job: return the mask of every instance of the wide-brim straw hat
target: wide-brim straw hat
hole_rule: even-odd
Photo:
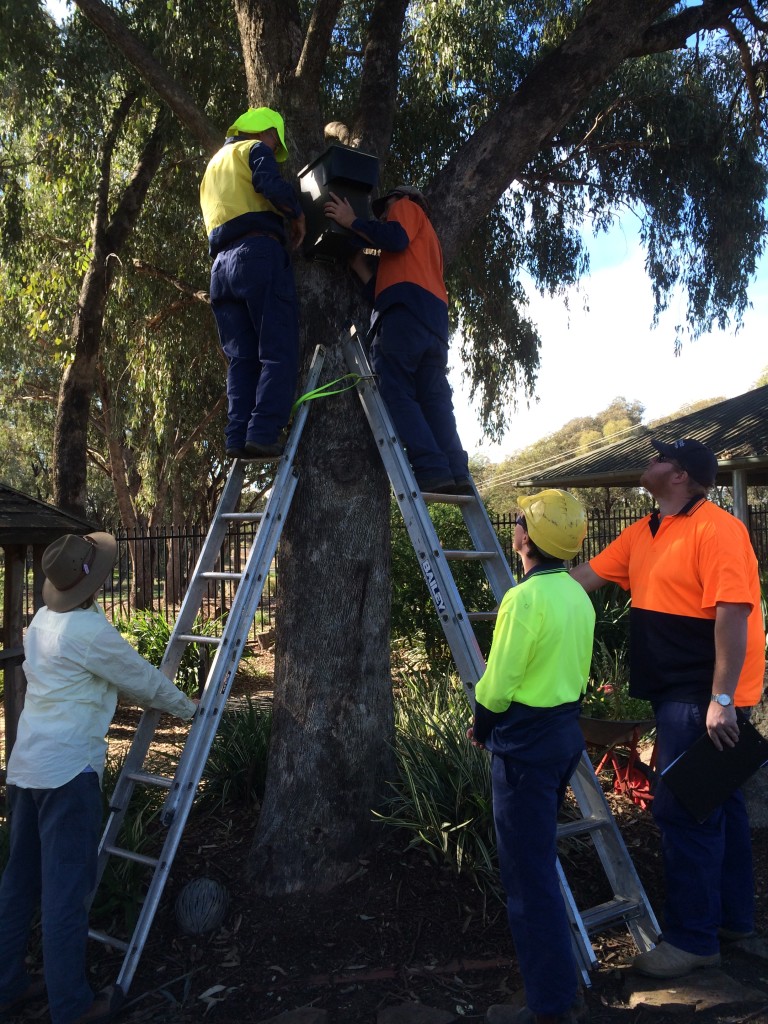
[[[117,542],[110,533],[98,532],[83,536],[69,534],[57,539],[46,548],[42,558],[42,568],[46,578],[43,584],[42,593],[44,602],[52,611],[63,612],[76,608],[98,592],[114,565],[117,555]]]

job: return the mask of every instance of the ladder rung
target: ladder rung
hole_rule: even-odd
[[[154,858],[116,846],[110,845],[104,847],[104,850],[111,855],[115,856],[151,867],[156,867],[160,863],[158,859]]]
[[[476,500],[473,495],[459,495],[431,492],[421,492],[422,499],[427,503],[441,503],[462,505],[470,503]]]
[[[483,612],[473,612],[467,613],[467,616],[470,621],[495,621],[498,616],[498,611],[485,611]]]
[[[497,557],[497,553],[493,551],[463,550],[443,550],[443,554],[446,559],[453,560],[464,560],[468,561],[472,560],[476,561],[493,558]]]
[[[230,513],[222,513],[221,517],[223,520],[235,522],[259,522],[263,517],[263,512],[249,512],[239,513],[234,512]]]
[[[558,840],[564,838],[600,830],[610,825],[610,822],[606,818],[590,817],[587,817],[567,822],[559,823],[557,827],[557,836]]]
[[[139,771],[130,771],[125,774],[130,780],[147,785],[153,785],[161,788],[170,789],[173,785],[174,780],[172,778]]]
[[[220,637],[216,637],[190,634],[182,634],[175,638],[178,641],[192,642],[213,645],[219,645],[222,641]]]
[[[104,932],[93,929],[88,929],[88,937],[93,940],[108,945],[125,952],[129,950],[129,944]]]
[[[242,573],[209,571],[200,573],[200,578],[206,579],[225,580],[238,580],[242,579],[243,575]]]
[[[621,897],[617,897],[609,901],[580,912],[581,919],[588,933],[593,933],[613,923],[623,923],[640,915],[643,909],[640,903]]]

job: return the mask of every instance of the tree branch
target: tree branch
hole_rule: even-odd
[[[191,98],[165,70],[135,34],[126,27],[112,9],[101,0],[74,0],[77,6],[86,18],[93,23],[136,70],[145,82],[153,89],[210,155],[221,146],[222,131],[208,119]]]
[[[429,190],[435,212],[434,222],[442,241],[446,263],[451,262],[471,227],[487,215],[515,178],[585,103],[592,92],[608,79],[626,58],[651,51],[655,32],[663,32],[668,23],[657,21],[672,5],[670,1],[658,2],[635,0],[591,0],[567,40],[545,56],[527,76],[519,89],[482,125],[433,180]],[[709,0],[699,7],[686,9],[698,13],[698,20],[685,22],[687,33],[719,20],[738,3]],[[681,22],[675,17],[676,32],[680,33]]]
[[[316,94],[319,90],[323,70],[337,17],[343,0],[317,0],[313,8],[296,71],[296,80],[304,94]]]
[[[391,140],[396,102],[400,61],[399,54],[407,0],[376,0],[370,19],[368,37],[365,45],[358,110],[352,120],[351,131],[352,144],[381,157],[386,153]]]
[[[107,230],[107,223],[111,174],[111,164],[114,151],[120,131],[137,96],[136,91],[132,90],[125,95],[112,115],[109,127],[104,139],[100,161],[98,182],[96,188],[92,234],[94,251],[101,249],[104,244],[104,237]]]
[[[170,114],[164,106],[158,112],[153,129],[148,138],[137,162],[130,180],[124,189],[106,231],[105,241],[110,251],[119,252],[122,248],[128,235],[133,229],[147,195],[148,190],[161,162],[165,146],[165,133]]]
[[[663,52],[683,47],[689,37],[697,33],[724,26],[726,20],[734,9],[738,9],[740,4],[731,0],[705,0],[701,4],[685,8],[681,13],[650,26],[637,47],[629,52],[627,56],[634,57]]]
[[[157,278],[166,282],[191,299],[210,305],[210,298],[207,292],[197,289],[192,285],[175,277],[166,271],[154,265],[148,263],[138,258],[133,258],[130,263],[139,272]]]

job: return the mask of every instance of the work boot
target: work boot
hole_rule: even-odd
[[[666,941],[662,941],[652,949],[636,956],[633,960],[631,966],[641,974],[651,977],[664,978],[673,978],[682,977],[697,969],[713,967],[719,967],[721,962],[720,954],[704,955],[695,954],[679,948]]]
[[[258,460],[271,461],[280,457],[284,451],[284,445],[276,442],[269,444],[257,442],[246,441],[244,448],[245,454],[245,458],[252,460]]]
[[[454,493],[458,495],[474,495],[473,482],[469,476],[456,477],[454,483]]]
[[[444,478],[432,478],[423,482],[418,481],[419,488],[422,493],[453,494],[456,493],[455,488],[455,481],[451,476]]]

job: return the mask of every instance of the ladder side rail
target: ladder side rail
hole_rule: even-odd
[[[596,776],[588,755],[585,750],[570,782],[570,786],[583,817],[594,817],[604,820],[606,827],[591,833],[596,851],[615,895],[623,897],[640,908],[638,915],[624,921],[640,950],[644,951],[653,947],[658,940],[661,929],[627,849],[622,835]]]
[[[186,816],[179,815],[174,821],[167,834],[159,862],[154,871],[133,932],[115,984],[124,995],[128,992],[142,954],[180,842],[186,822]]]
[[[484,567],[496,601],[500,603],[507,591],[517,584],[497,534],[491,523],[483,502],[473,482],[472,486],[476,501],[460,505],[462,513],[469,534],[475,549],[485,551],[495,551],[495,557],[483,560]]]
[[[572,945],[578,969],[581,973],[583,982],[586,987],[591,987],[589,972],[598,964],[591,941],[582,920],[559,857],[556,858],[556,867],[559,883],[572,933]]]
[[[422,572],[453,654],[459,674],[471,704],[474,705],[474,686],[484,670],[484,661],[433,525],[382,398],[374,381],[358,335],[353,328],[343,342],[348,366],[362,378],[357,385],[358,394],[391,483]]]
[[[194,797],[240,661],[250,627],[258,607],[284,524],[298,481],[298,476],[292,471],[285,474],[283,480],[275,485],[262,523],[248,557],[242,581],[236,592],[220,645],[212,662],[193,727],[180,757],[172,788],[166,799],[160,819],[168,825],[177,812],[184,792],[189,792]],[[288,471],[293,466],[286,464]]]
[[[204,595],[210,584],[203,574],[212,570],[220,556],[222,546],[229,530],[229,524],[223,513],[234,511],[242,491],[245,472],[245,465],[237,459],[231,468],[211,526],[203,544],[169,640],[160,668],[168,678],[173,679],[177,671],[186,646],[186,641],[178,640],[181,634],[191,633],[194,622],[201,608]]]
[[[281,487],[273,487],[273,495],[280,495],[279,514],[265,514],[263,523],[269,530],[260,529],[249,556],[243,581],[236,594],[221,644],[212,663],[193,731],[182,752],[171,792],[166,799],[160,821],[169,826],[157,867],[154,871],[116,983],[123,993],[127,992],[132,982],[168,878],[199,783],[243,649],[249,626],[262,595],[266,571],[261,572],[261,578],[251,579],[251,568],[256,572],[265,564],[267,572],[272,562],[284,521],[298,481],[292,471]]]

